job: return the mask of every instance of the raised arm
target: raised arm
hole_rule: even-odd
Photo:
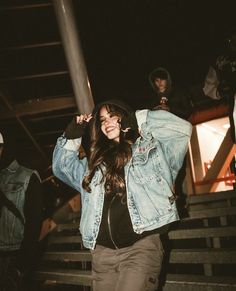
[[[82,185],[82,181],[87,170],[87,158],[79,159],[78,154],[85,128],[91,118],[91,115],[79,115],[81,116],[74,117],[70,124],[67,127],[65,131],[62,136],[58,138],[53,154],[52,168],[54,175],[68,185],[74,188],[78,191],[82,193],[83,191]]]
[[[161,147],[170,168],[172,169],[173,177],[175,179],[178,172],[181,167],[186,153],[188,148],[188,144],[191,136],[192,130],[192,125],[187,121],[167,111],[163,110],[141,110],[136,113],[137,118],[140,129],[141,135],[145,138],[151,137],[157,140]]]

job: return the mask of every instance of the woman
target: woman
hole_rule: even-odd
[[[188,142],[191,134],[191,125],[186,121],[164,110],[140,110],[135,113],[125,104],[118,100],[111,100],[100,104],[95,109],[92,115],[82,115],[73,120],[63,135],[58,139],[53,158],[53,171],[57,177],[81,193],[82,201],[82,213],[80,228],[84,246],[91,249],[92,257],[93,291],[145,291],[152,291],[156,290],[163,257],[163,249],[159,235],[167,230],[168,224],[179,219],[176,207],[173,187],[176,176],[182,164],[188,146]],[[85,126],[89,121],[90,145],[86,158],[78,159],[78,151]]]

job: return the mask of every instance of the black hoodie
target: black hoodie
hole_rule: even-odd
[[[169,99],[172,89],[172,80],[169,72],[165,68],[159,67],[158,68],[153,70],[150,74],[149,77],[149,81],[159,100],[162,98],[160,97],[165,97],[168,99]],[[164,92],[160,92],[159,88],[156,85],[154,80],[158,78],[159,78],[167,81],[167,85],[165,90]]]
[[[170,112],[173,113],[182,118],[187,119],[189,118],[192,112],[192,106],[191,101],[190,94],[187,90],[183,89],[179,90],[174,90],[173,87],[172,83],[172,79],[169,72],[165,68],[159,67],[155,69],[149,74],[149,82],[155,93],[155,96],[151,97],[148,106],[151,110],[152,109],[157,106],[160,105],[160,101],[162,97],[166,97],[168,99],[168,103],[167,103],[170,109]],[[156,86],[155,81],[156,78],[161,78],[159,79],[167,80],[167,84],[166,89],[164,92],[160,92],[158,87]]]

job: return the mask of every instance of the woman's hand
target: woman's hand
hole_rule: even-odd
[[[82,124],[85,120],[85,122],[89,122],[91,120],[92,116],[91,112],[90,114],[84,114],[77,116],[76,117],[76,123],[78,124]]]
[[[83,136],[85,129],[92,117],[92,114],[84,114],[82,115],[81,115],[74,117],[70,123],[68,125],[65,131],[65,137],[69,139],[74,139],[79,138],[82,136]]]

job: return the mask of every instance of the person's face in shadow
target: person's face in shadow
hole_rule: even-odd
[[[155,84],[158,89],[160,92],[164,92],[166,89],[167,85],[167,81],[166,79],[156,78],[155,80]]]

